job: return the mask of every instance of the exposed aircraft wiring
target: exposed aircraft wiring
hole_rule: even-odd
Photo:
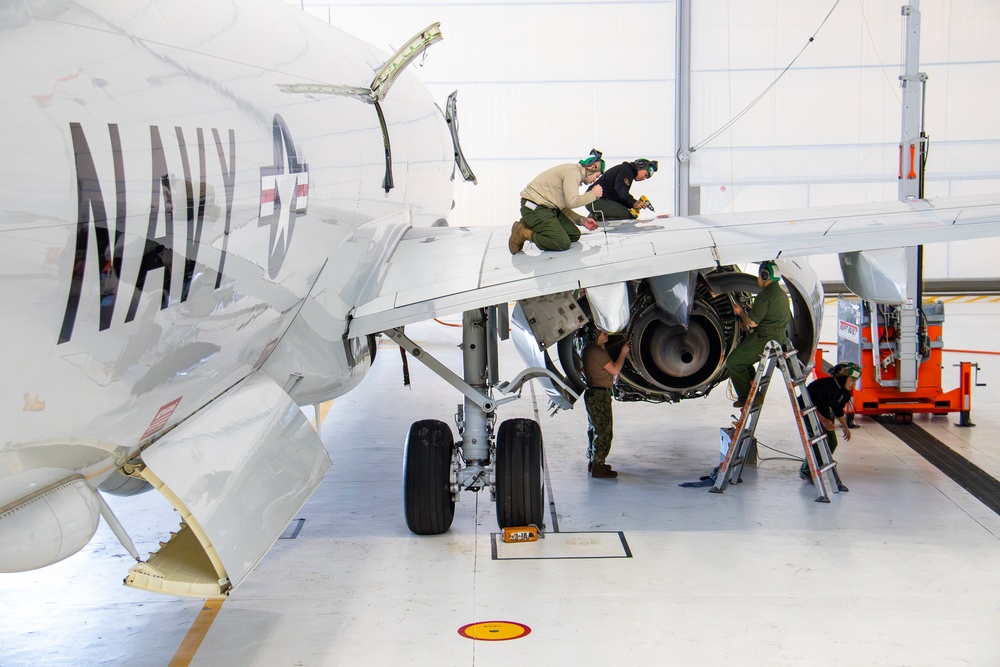
[[[830,10],[817,28],[809,38],[806,43],[788,64],[766,88],[744,108],[734,116],[725,124],[699,143],[689,148],[689,152],[693,153],[706,145],[735,124],[739,120],[755,106],[770,91],[795,63],[809,45],[812,44],[818,34],[839,4],[840,0],[836,0]]]

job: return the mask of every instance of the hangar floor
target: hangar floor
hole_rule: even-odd
[[[463,495],[449,534],[419,538],[406,531],[401,505],[402,442],[411,421],[433,417],[450,423],[459,394],[411,358],[411,388],[403,388],[399,353],[386,341],[362,387],[333,403],[321,430],[334,464],[293,527],[222,606],[134,591],[119,585],[131,560],[104,524],[82,553],[44,570],[0,577],[0,665],[475,665],[690,665],[704,662],[768,666],[823,662],[841,665],[1000,665],[1000,517],[876,422],[865,417],[838,451],[839,469],[850,492],[833,495],[831,504],[815,503],[814,488],[796,477],[800,450],[784,390],[773,386],[758,429],[762,461],[722,495],[678,485],[706,474],[718,461],[719,428],[728,425],[733,411],[722,387],[706,399],[674,405],[616,404],[616,438],[610,461],[621,474],[617,480],[589,480],[584,460],[586,416],[582,407],[548,417],[541,393],[527,388],[522,399],[502,408],[503,415],[539,418],[546,450],[548,537],[538,544],[498,545],[494,512],[487,495]],[[1000,299],[992,297],[946,299],[945,347],[944,378],[946,389],[958,385],[958,360],[978,362],[985,385],[973,391],[972,429],[956,427],[957,417],[915,417],[913,426],[925,430],[990,474],[1000,479]],[[176,516],[157,493],[109,501],[143,553],[176,526]],[[407,330],[437,358],[457,364],[460,330],[426,322]],[[503,376],[519,371],[512,348],[500,357]],[[471,623],[485,637],[510,641],[472,640],[459,632]],[[822,340],[834,340],[834,307],[829,307]]]

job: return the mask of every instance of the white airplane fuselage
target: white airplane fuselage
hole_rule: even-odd
[[[357,386],[369,364],[368,340],[346,338],[351,310],[373,287],[381,264],[405,229],[445,220],[451,207],[452,146],[443,116],[424,86],[405,72],[381,102],[391,153],[392,186],[387,193],[385,139],[375,106],[360,95],[389,55],[302,13],[266,2],[201,3],[38,2],[0,13],[0,67],[5,86],[0,109],[0,252],[2,256],[3,369],[0,480],[12,480],[35,468],[79,473],[92,488],[151,442],[255,374],[263,374],[301,405],[328,400]],[[0,511],[14,507],[23,489],[0,482]]]
[[[620,326],[634,346],[623,374],[627,400],[672,402],[704,396],[727,377],[724,361],[740,340],[732,293],[749,294],[757,279],[731,267],[779,258],[794,308],[793,344],[807,360],[819,337],[823,294],[807,256],[838,252],[859,287],[897,284],[899,245],[1000,236],[1000,194],[654,220],[585,235],[566,252],[510,252],[505,228],[438,228],[451,211],[455,167],[472,180],[443,113],[405,64],[441,36],[433,24],[391,56],[286,5],[265,0],[128,4],[111,0],[17,0],[0,8],[0,261],[3,369],[0,399],[0,573],[43,567],[81,550],[104,519],[137,561],[125,583],[143,589],[197,597],[224,596],[250,573],[323,479],[331,459],[299,407],[335,398],[358,385],[371,361],[373,335],[384,331],[463,394],[457,441],[450,425],[435,419],[413,421],[404,443],[403,502],[406,525],[416,534],[438,534],[450,528],[459,492],[490,490],[500,528],[544,524],[542,430],[534,419],[498,419],[497,406],[516,398],[525,382],[538,378],[566,401],[582,385],[571,335],[552,336],[565,376],[558,375],[536,330],[526,327],[522,347],[542,354],[512,380],[500,382],[491,350],[508,318],[499,304],[538,298],[549,310],[534,318],[559,334],[577,331],[590,316],[551,297],[590,289],[586,304],[627,304]],[[152,486],[178,510],[181,527],[144,561],[98,490],[127,495]],[[462,376],[433,360],[399,329],[406,323],[463,312]],[[914,297],[896,289],[894,304]]]

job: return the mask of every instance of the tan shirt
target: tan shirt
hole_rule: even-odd
[[[576,224],[581,224],[585,218],[571,209],[585,206],[596,200],[596,195],[592,190],[580,194],[580,188],[586,176],[586,171],[583,166],[577,163],[567,163],[549,169],[541,173],[521,191],[520,196],[541,206],[560,210]]]
[[[583,359],[583,370],[588,386],[602,388],[612,388],[615,378],[604,368],[607,364],[612,363],[612,359],[604,347],[594,343],[590,343],[585,347],[582,355]]]

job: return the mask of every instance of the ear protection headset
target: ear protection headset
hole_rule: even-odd
[[[602,158],[602,152],[596,149],[591,149],[590,156],[579,161],[580,164],[590,171],[597,169],[603,174],[605,170],[605,162]]]
[[[759,275],[762,280],[778,281],[781,278],[781,274],[775,262],[771,261],[760,263],[759,271]]]
[[[658,168],[658,161],[645,159],[636,159],[633,164],[637,170],[647,170],[647,172],[650,177],[655,173]]]

